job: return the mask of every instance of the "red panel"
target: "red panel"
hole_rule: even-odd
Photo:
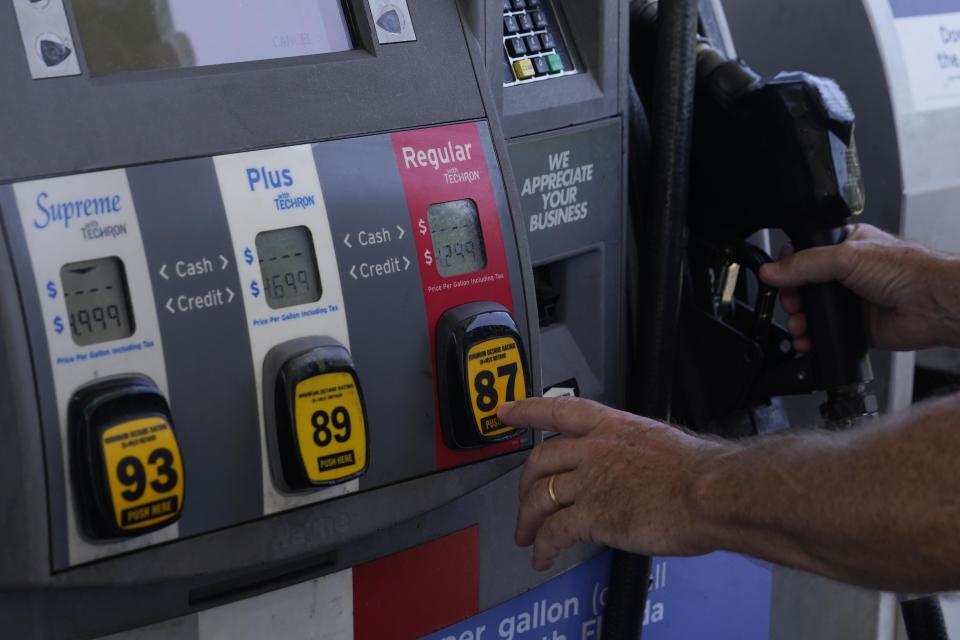
[[[478,525],[378,560],[353,568],[354,640],[412,640],[477,614],[479,606],[479,546]]]
[[[416,241],[418,260],[426,307],[434,376],[436,381],[436,325],[443,312],[462,304],[483,301],[499,303],[513,313],[512,295],[499,215],[477,124],[462,124],[396,133],[392,137]],[[482,271],[458,277],[444,278],[438,274],[433,256],[432,240],[427,227],[427,210],[431,204],[471,198],[477,205],[487,256],[487,267]],[[447,448],[442,439],[437,392],[435,385],[436,431],[436,463],[439,470],[519,449],[519,438],[469,452],[455,451]]]

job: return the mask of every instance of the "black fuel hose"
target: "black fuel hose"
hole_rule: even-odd
[[[909,596],[902,600],[900,605],[908,640],[950,640],[946,627],[939,599],[936,595],[926,595],[924,596]]]
[[[641,414],[665,419],[669,417],[678,336],[686,238],[686,218],[689,187],[694,98],[698,7],[696,0],[662,0],[658,3],[635,0],[631,6],[631,39],[650,33],[649,22],[655,15],[657,40],[651,121],[652,153],[648,199],[642,213],[634,207],[635,223],[640,251],[640,275],[647,317],[643,319],[637,339],[630,408]],[[635,640],[640,637],[650,568],[649,557],[614,550],[607,605],[604,617],[602,640]]]

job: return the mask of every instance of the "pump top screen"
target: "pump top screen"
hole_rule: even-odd
[[[178,0],[72,0],[88,68],[93,76],[123,71],[194,67],[321,54],[350,50],[354,45],[342,0]]]

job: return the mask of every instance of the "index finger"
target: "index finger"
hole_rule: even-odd
[[[591,432],[603,418],[608,417],[613,410],[601,404],[587,399],[572,397],[561,397],[557,398],[533,398],[505,404],[498,409],[498,416],[505,425],[520,428],[533,428],[555,431],[568,436],[582,436]]]

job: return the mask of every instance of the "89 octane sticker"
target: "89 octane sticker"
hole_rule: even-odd
[[[310,377],[298,383],[295,390],[295,409],[297,440],[304,468],[310,481],[317,484],[336,482],[353,477],[366,468],[367,447],[365,418],[360,396],[354,376],[348,372],[332,372]]]

